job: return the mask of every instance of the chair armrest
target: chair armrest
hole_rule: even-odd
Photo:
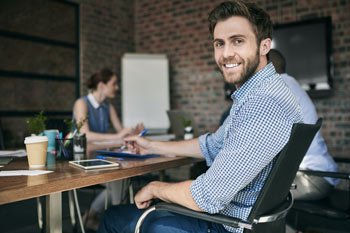
[[[262,223],[266,223],[276,221],[286,217],[287,213],[293,204],[293,197],[291,191],[282,206],[272,213],[267,215],[261,216],[253,220],[253,224],[244,220],[237,218],[220,214],[211,214],[204,212],[195,211],[179,205],[171,203],[161,202],[157,203],[153,206],[150,207],[141,215],[136,224],[134,233],[139,233],[141,229],[141,226],[148,214],[154,211],[166,211],[175,213],[208,221],[230,226],[236,228],[243,228],[247,229],[252,230],[254,224]]]
[[[171,203],[161,202],[155,205],[156,210],[162,211],[166,211],[184,215],[216,223],[226,225],[237,228],[239,227],[243,228],[252,229],[252,224],[248,222],[241,220],[241,219],[228,216],[220,214],[211,214],[204,212],[195,211],[179,205]]]
[[[350,180],[350,173],[340,172],[328,172],[324,171],[308,170],[299,170],[299,172],[302,172],[309,175],[324,177],[328,177],[337,178],[341,179]]]
[[[207,214],[209,213],[195,211],[172,203],[160,202],[150,207],[141,215],[136,224],[136,225],[134,233],[140,233],[142,224],[147,216],[152,212],[156,210],[159,211],[166,211],[184,215],[187,216],[198,218],[204,220],[214,222],[220,224],[228,225],[232,227],[239,228],[237,227],[243,228],[252,229],[253,225],[249,223],[240,219],[232,217],[219,214]]]
[[[211,214],[204,212],[195,211],[179,205],[171,203],[162,202],[155,204],[155,209],[161,211],[166,211],[184,215],[220,224],[226,225],[237,228],[239,227],[241,228],[252,229],[254,224],[260,223],[264,223],[276,221],[285,217],[287,213],[292,206],[294,202],[291,192],[290,192],[288,197],[285,203],[277,210],[272,213],[267,214],[254,219],[253,223],[250,223],[241,219],[233,217],[220,214]]]

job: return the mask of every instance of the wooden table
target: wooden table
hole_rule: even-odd
[[[145,159],[126,159],[119,161],[121,165],[119,168],[85,170],[69,164],[68,161],[56,161],[56,165],[43,168],[54,172],[37,176],[22,176],[0,177],[0,205],[4,204],[42,196],[46,196],[46,233],[62,233],[62,201],[61,192],[84,187],[132,177],[152,172],[180,166],[196,162],[196,159],[185,157],[155,157]],[[27,158],[17,158],[7,166],[0,168],[0,170],[28,170]],[[89,152],[87,157],[93,157]]]

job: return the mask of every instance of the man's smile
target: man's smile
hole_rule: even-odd
[[[226,68],[234,68],[240,65],[241,64],[235,63],[226,63],[228,64],[224,64],[222,65]]]

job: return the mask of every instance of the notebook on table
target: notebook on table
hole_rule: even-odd
[[[160,155],[153,154],[147,155],[143,155],[130,153],[126,151],[125,152],[115,151],[97,150],[96,149],[96,153],[108,156],[115,157],[121,157],[138,158],[143,159],[148,158],[157,157]]]

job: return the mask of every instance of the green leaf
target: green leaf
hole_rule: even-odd
[[[179,115],[180,120],[181,118],[182,124],[184,127],[191,126],[191,120],[187,120],[181,115]]]
[[[39,135],[46,129],[46,125],[47,117],[43,115],[44,113],[44,111],[40,111],[39,114],[36,115],[32,118],[26,118],[26,123],[28,124],[29,130],[31,134]]]

